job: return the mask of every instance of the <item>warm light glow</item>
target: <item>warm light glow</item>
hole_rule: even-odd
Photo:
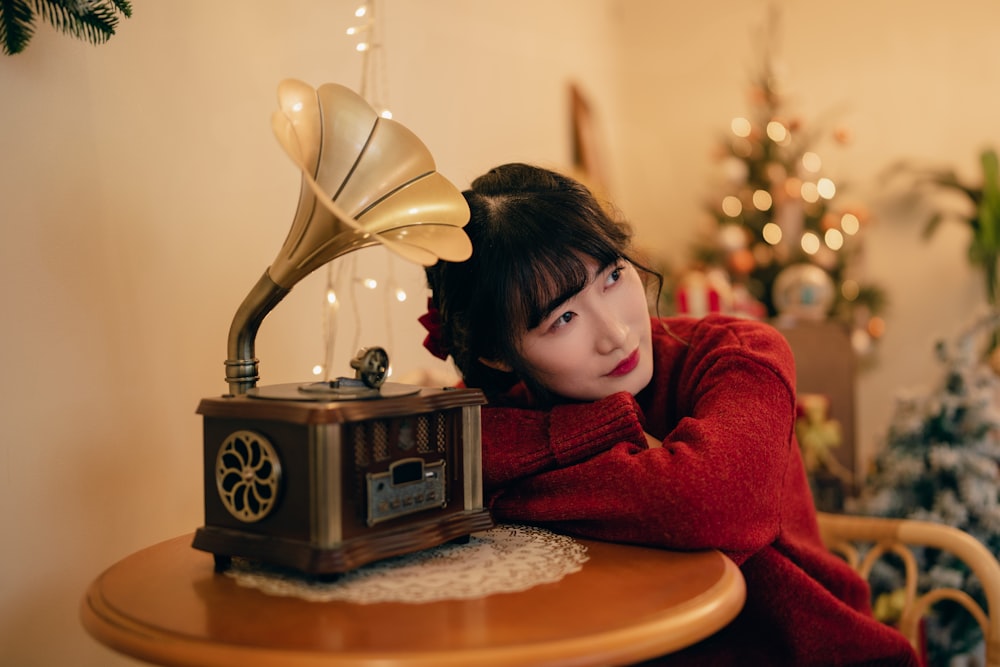
[[[738,197],[731,195],[724,197],[722,204],[722,209],[725,214],[731,217],[738,217],[742,211],[742,204]]]
[[[359,29],[357,26],[352,26],[348,28],[347,27],[346,33],[348,36],[352,36],[358,33]]]
[[[845,300],[850,301],[856,300],[860,292],[859,284],[854,279],[845,279],[841,285],[841,293]]]
[[[370,289],[375,289],[377,286],[377,281],[372,278],[366,278],[361,280],[363,287]]]
[[[336,294],[334,290],[331,289],[327,291],[326,299],[329,305],[335,305],[338,300]]]
[[[762,266],[767,266],[771,264],[774,258],[774,251],[771,246],[765,243],[756,243],[752,249],[752,255],[757,265]]]
[[[733,153],[739,157],[745,158],[750,157],[753,151],[753,143],[744,138],[738,138],[732,142],[732,147]]]
[[[731,252],[745,248],[747,243],[747,236],[744,228],[741,224],[725,223],[720,225],[718,237],[720,246],[725,250]]]
[[[821,169],[822,163],[821,159],[818,154],[810,151],[803,154],[801,159],[803,167],[807,170],[814,173],[819,171]]]
[[[874,316],[868,321],[867,331],[872,338],[879,339],[884,335],[886,327],[885,321],[880,317]]]
[[[819,251],[821,244],[819,237],[814,233],[810,231],[803,234],[800,243],[804,252],[810,255],[814,255]]]
[[[859,231],[860,227],[860,221],[856,216],[850,213],[845,213],[841,219],[841,227],[846,234],[853,235]]]
[[[789,137],[788,132],[785,126],[781,123],[777,121],[770,121],[767,125],[766,131],[769,138],[770,138],[777,143],[784,143]]]
[[[407,298],[406,291],[401,288],[397,288],[395,291],[395,297],[398,302],[405,302]]]
[[[383,109],[380,114],[381,117],[387,119],[392,119],[393,115],[391,111],[387,109]]]
[[[297,102],[292,105],[292,110],[296,112],[297,112],[301,111],[303,107],[303,103],[301,102]]]
[[[365,6],[359,6],[355,11],[355,17],[356,17],[360,18],[365,16],[367,12],[367,7]]]
[[[776,245],[781,242],[782,236],[782,231],[779,225],[773,222],[766,223],[762,230],[762,238],[768,243],[772,245]]]
[[[820,196],[828,200],[834,198],[836,191],[836,187],[832,180],[824,177],[817,182],[817,189]]]
[[[797,198],[801,196],[802,182],[801,180],[795,177],[790,177],[785,180],[784,188],[787,194],[791,197]]]
[[[356,50],[360,52],[363,52],[368,50],[369,46],[366,42],[361,42],[356,45]]]
[[[737,117],[732,120],[731,125],[731,129],[736,136],[745,138],[750,135],[752,127],[750,121],[745,118]]]
[[[323,372],[323,366],[318,364],[313,367],[312,371],[313,375],[317,376],[322,374]]]
[[[832,250],[837,250],[841,249],[844,243],[844,238],[842,233],[838,229],[832,228],[826,231],[824,235],[824,243]]]
[[[817,186],[815,183],[806,181],[801,184],[800,193],[803,200],[809,203],[815,203],[819,198],[819,194]]]
[[[766,211],[770,209],[773,203],[770,193],[765,190],[759,189],[754,192],[752,199],[754,206],[761,211]]]

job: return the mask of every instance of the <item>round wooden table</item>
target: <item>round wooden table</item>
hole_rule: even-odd
[[[737,567],[719,552],[682,553],[578,539],[586,547],[588,558],[581,569],[554,583],[541,584],[521,592],[496,594],[476,599],[448,600],[418,604],[386,603],[314,602],[295,597],[273,596],[238,584],[232,577],[214,572],[212,555],[192,548],[190,535],[173,539],[134,553],[106,570],[90,586],[80,607],[84,628],[100,642],[127,655],[160,665],[230,667],[362,667],[387,666],[446,667],[534,665],[624,665],[679,650],[714,633],[735,618],[745,601],[745,584]]]

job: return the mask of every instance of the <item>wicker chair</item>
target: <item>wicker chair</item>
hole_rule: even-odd
[[[894,553],[903,560],[906,575],[905,602],[898,628],[918,650],[920,620],[935,602],[947,599],[961,604],[979,623],[985,639],[985,657],[987,667],[1000,667],[1000,564],[985,546],[968,534],[956,528],[930,522],[822,513],[818,516],[821,535],[827,548],[843,557],[862,576],[867,578],[875,562],[887,553]],[[925,546],[945,550],[961,559],[977,577],[984,590],[988,609],[984,610],[965,592],[951,588],[940,588],[917,595],[917,565],[910,546]],[[862,559],[857,544],[872,544]]]

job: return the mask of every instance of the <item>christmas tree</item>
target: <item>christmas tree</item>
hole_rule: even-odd
[[[716,274],[721,270],[735,291],[756,302],[761,317],[779,314],[773,296],[775,281],[782,271],[792,266],[804,264],[820,267],[830,278],[835,294],[827,316],[841,320],[853,332],[858,351],[867,352],[872,339],[881,335],[883,324],[879,316],[884,302],[882,291],[860,279],[861,237],[869,216],[863,206],[842,203],[842,188],[823,173],[823,160],[814,147],[824,132],[808,129],[803,121],[789,112],[776,75],[771,49],[775,24],[773,20],[762,43],[763,60],[751,86],[751,113],[734,119],[719,148],[724,178],[717,195],[712,196],[706,207],[714,225],[694,249],[694,264],[699,270]],[[840,128],[832,131],[832,139],[840,146],[848,142],[848,133]]]
[[[899,398],[885,445],[876,458],[862,497],[848,503],[849,510],[868,515],[931,521],[965,530],[995,553],[1000,553],[1000,417],[995,406],[999,383],[996,371],[981,357],[982,338],[988,337],[1000,321],[1000,316],[992,315],[983,318],[951,341],[937,343],[937,359],[944,367],[943,379],[930,393]],[[933,664],[947,664],[948,657],[969,652],[982,638],[978,624],[960,605],[945,601],[938,604],[926,628],[928,648]],[[915,552],[922,575],[920,586],[925,590],[942,584],[965,591],[986,608],[980,585],[964,565],[949,554],[927,548]],[[902,572],[891,562],[881,561],[871,575],[873,594],[877,595],[876,610],[887,621],[892,621],[892,596],[903,584]]]

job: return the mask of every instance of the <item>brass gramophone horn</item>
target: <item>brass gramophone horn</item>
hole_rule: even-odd
[[[302,182],[297,209],[290,230],[278,254],[239,307],[229,330],[226,376],[231,394],[245,394],[259,379],[255,347],[255,335],[263,319],[303,277],[341,255],[378,243],[409,260],[427,266],[439,260],[462,261],[471,255],[471,244],[462,227],[468,222],[469,209],[459,190],[439,173],[427,148],[414,134],[399,123],[379,116],[364,99],[342,85],[326,84],[316,89],[296,79],[283,80],[278,87],[279,110],[272,115],[272,128],[283,148],[301,170]]]

